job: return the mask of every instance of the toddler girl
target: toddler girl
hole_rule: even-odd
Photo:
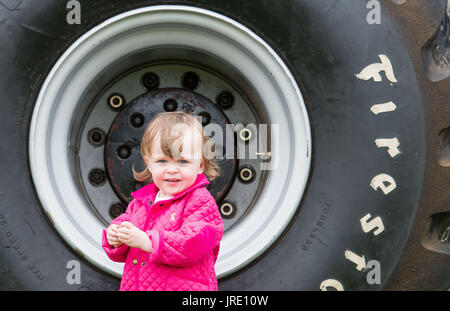
[[[102,246],[109,258],[114,261],[125,262],[121,283],[120,290],[217,290],[217,279],[214,267],[219,251],[219,245],[223,235],[224,226],[215,200],[206,188],[209,183],[208,178],[212,180],[219,175],[219,168],[212,155],[203,153],[203,146],[210,140],[203,133],[201,124],[191,115],[178,111],[163,113],[154,118],[146,129],[141,142],[141,153],[146,164],[145,171],[139,172],[133,171],[135,178],[140,181],[150,181],[151,183],[132,193],[133,198],[125,213],[113,220],[108,228],[103,231]]]

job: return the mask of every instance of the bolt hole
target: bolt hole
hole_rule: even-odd
[[[170,98],[166,100],[163,105],[164,106],[164,110],[169,112],[174,111],[177,109],[178,105],[177,101],[174,99]]]
[[[243,177],[248,178],[252,177],[251,176],[251,174],[248,170],[242,173],[243,175]]]
[[[127,159],[130,156],[131,152],[129,147],[125,145],[121,145],[117,150],[118,156],[123,159]]]
[[[134,113],[131,117],[130,122],[131,120],[131,124],[135,127],[141,127],[144,123],[145,120],[143,115],[139,113]]]
[[[197,74],[193,72],[187,72],[183,74],[181,81],[182,86],[185,88],[193,90],[196,89],[199,83],[199,78]]]
[[[92,140],[97,143],[101,140],[101,134],[100,134],[97,132],[92,135]]]

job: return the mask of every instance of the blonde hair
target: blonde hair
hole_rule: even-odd
[[[202,137],[202,161],[204,165],[204,175],[211,181],[213,180],[221,174],[219,166],[214,158],[214,152],[215,148],[214,143],[209,137],[204,134],[202,126],[193,115],[180,111],[175,111],[173,112],[165,112],[158,115],[151,121],[145,130],[141,141],[140,148],[141,154],[144,160],[149,158],[151,154],[151,147],[155,141],[155,140],[159,135],[160,141],[160,147],[164,154],[172,159],[175,155],[172,154],[172,146],[178,139],[183,137],[184,133],[179,131],[177,132],[178,136],[173,136],[172,128],[182,125],[188,126],[189,128],[198,130]],[[138,172],[134,170],[134,165],[132,169],[134,178],[138,181],[153,182],[151,174],[146,164],[145,170]],[[209,150],[204,150],[205,143],[214,147],[214,148],[205,148]],[[183,148],[181,144],[181,150]]]

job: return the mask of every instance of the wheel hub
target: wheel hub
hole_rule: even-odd
[[[145,166],[140,151],[140,141],[146,127],[155,116],[162,112],[180,110],[201,117],[203,125],[214,124],[224,129],[229,122],[227,118],[217,106],[205,97],[188,90],[173,88],[166,88],[151,91],[137,98],[125,106],[113,121],[106,139],[105,150],[105,164],[107,174],[114,191],[124,204],[128,204],[132,200],[131,193],[140,188],[143,184],[135,180],[132,174],[133,165],[137,171],[143,170]],[[216,201],[220,202],[232,185],[237,165],[237,158],[225,159],[217,161],[222,173],[214,182],[209,185],[209,189]],[[221,154],[224,146],[216,144],[215,149],[217,154]],[[219,140],[223,142],[227,141],[223,130],[223,139]]]

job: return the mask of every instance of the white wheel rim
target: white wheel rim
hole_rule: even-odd
[[[303,98],[294,78],[282,60],[269,45],[249,29],[231,19],[211,11],[185,6],[173,6],[161,5],[132,10],[109,19],[92,29],[77,40],[56,63],[42,86],[34,110],[30,129],[29,150],[31,173],[43,208],[60,235],[74,250],[100,269],[117,276],[122,274],[123,266],[108,259],[101,247],[101,233],[104,226],[87,207],[75,183],[68,155],[68,142],[72,117],[83,92],[100,72],[114,61],[134,51],[164,46],[190,47],[218,57],[232,66],[248,79],[264,102],[272,124],[278,125],[278,132],[272,131],[272,162],[276,166],[270,173],[264,191],[251,211],[238,225],[227,231],[221,242],[221,248],[216,267],[216,272],[219,278],[239,270],[260,255],[275,242],[288,225],[298,208],[308,179],[311,156],[311,137],[309,121]]]

